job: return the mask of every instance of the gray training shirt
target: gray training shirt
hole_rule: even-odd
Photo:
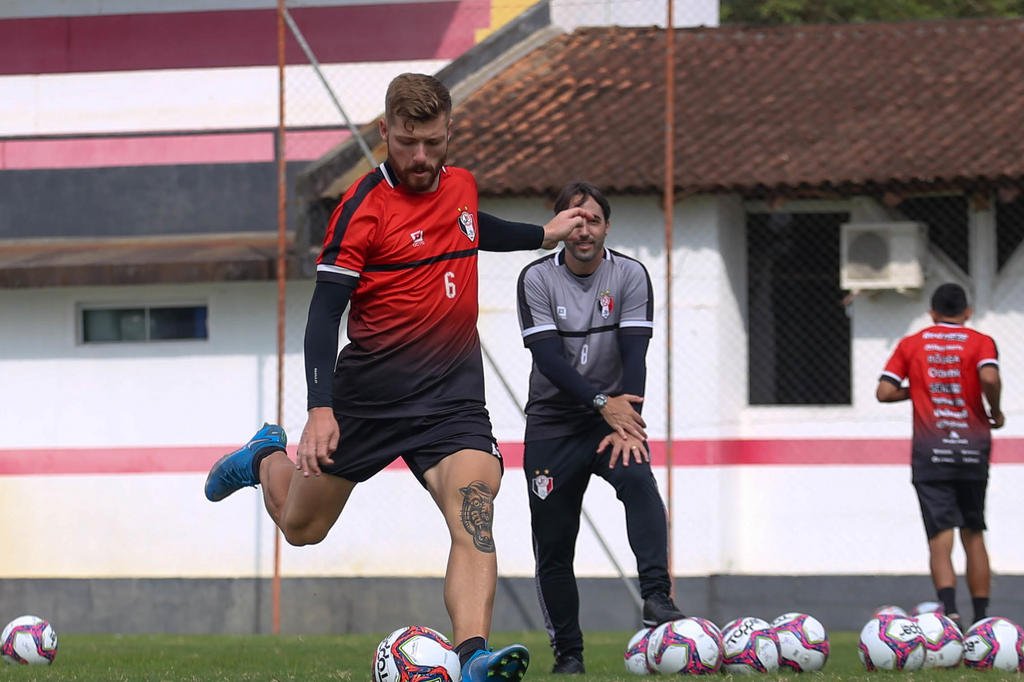
[[[612,395],[621,393],[622,367],[618,338],[620,333],[651,336],[653,332],[653,292],[647,271],[639,261],[606,248],[604,258],[595,272],[588,276],[577,276],[568,269],[562,250],[533,262],[522,271],[518,285],[519,320],[525,346],[553,335],[562,339],[566,359],[596,390]],[[553,438],[574,434],[602,419],[596,412],[560,390],[538,370],[535,363],[531,371],[527,408],[526,440]]]

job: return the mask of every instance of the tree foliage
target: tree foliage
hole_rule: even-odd
[[[920,19],[1000,17],[1024,16],[1024,0],[722,0],[721,11],[721,24],[775,24],[848,23],[870,21],[896,21]]]

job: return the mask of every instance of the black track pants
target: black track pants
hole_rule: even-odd
[[[642,597],[659,592],[669,593],[671,585],[667,569],[667,535],[666,512],[649,464],[632,462],[627,467],[618,462],[613,470],[608,468],[610,448],[600,455],[595,451],[599,442],[609,431],[605,427],[569,437],[526,442],[524,458],[524,472],[527,478],[539,600],[555,655],[582,653],[583,639],[579,623],[579,597],[573,565],[577,535],[579,531],[583,497],[592,474],[599,475],[612,485],[625,510],[628,541],[636,559]]]

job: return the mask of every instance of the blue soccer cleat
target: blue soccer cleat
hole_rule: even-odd
[[[220,458],[211,468],[205,484],[205,495],[212,502],[223,500],[234,492],[246,486],[255,486],[260,482],[253,470],[253,460],[258,453],[268,448],[286,450],[287,438],[283,428],[275,424],[266,424],[241,448]]]
[[[495,651],[479,650],[469,659],[463,668],[461,678],[462,682],[485,682],[489,680],[499,682],[517,682],[524,677],[529,665],[530,657],[528,649],[520,644],[514,644]]]

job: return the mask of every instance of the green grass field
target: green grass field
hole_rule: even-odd
[[[150,681],[171,682],[182,680],[305,682],[338,680],[363,682],[370,679],[370,660],[381,635],[312,636],[94,635],[60,634],[58,656],[52,667],[0,665],[0,681],[63,680],[82,682]],[[896,679],[907,682],[969,680],[992,682],[999,680],[1024,680],[1023,675],[973,671],[962,668],[937,671],[866,673],[857,659],[856,633],[842,632],[831,635],[832,653],[823,673],[765,675],[758,679],[824,682],[839,680]],[[625,672],[621,654],[632,632],[587,633],[587,675],[577,678],[602,682],[628,682],[639,679]],[[566,677],[550,675],[551,657],[544,634],[539,632],[497,633],[492,639],[497,647],[517,640],[530,647],[534,662],[527,677],[530,682],[555,682]],[[752,679],[746,676],[719,675],[712,679]]]

